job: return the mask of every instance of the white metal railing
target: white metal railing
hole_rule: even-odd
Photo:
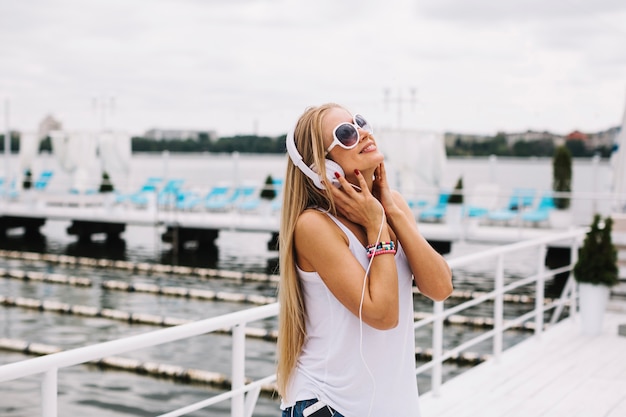
[[[223,400],[232,399],[232,416],[250,416],[262,384],[273,381],[273,376],[244,386],[245,376],[245,324],[277,316],[278,312],[278,303],[268,305],[182,325],[70,350],[0,366],[0,383],[38,374],[42,374],[42,416],[47,417],[57,417],[57,373],[59,369],[92,361],[109,356],[163,344],[225,329],[232,329],[233,346],[232,365],[232,391],[221,395],[217,398],[198,404],[198,407],[186,407],[184,412],[176,411],[165,415],[170,416],[179,416]],[[244,392],[249,392],[253,395],[248,394],[248,404],[244,403]]]
[[[476,298],[450,308],[444,308],[444,302],[434,302],[433,316],[415,322],[415,329],[432,324],[432,360],[416,368],[416,375],[431,371],[431,391],[437,397],[443,379],[442,368],[444,361],[472,346],[493,337],[493,356],[498,359],[503,350],[502,340],[504,331],[523,322],[535,320],[535,336],[540,336],[544,328],[544,313],[554,308],[550,324],[554,324],[567,304],[571,316],[576,310],[576,287],[571,275],[560,298],[546,305],[544,295],[544,284],[546,280],[562,272],[571,271],[577,259],[578,248],[585,232],[582,228],[549,236],[499,247],[448,260],[452,270],[496,258],[493,290]],[[231,399],[231,417],[251,417],[262,386],[276,381],[274,374],[245,385],[245,327],[248,323],[274,317],[278,315],[278,303],[268,305],[182,325],[85,347],[70,350],[0,366],[0,383],[34,375],[42,375],[42,416],[47,417],[57,417],[57,374],[59,369],[100,359],[104,357],[149,347],[225,329],[231,329],[233,337],[231,390],[162,415],[169,417],[184,415],[226,400]],[[493,313],[494,325],[492,329],[481,334],[444,353],[443,348],[443,326],[446,318],[461,311],[491,300],[494,304]],[[518,254],[522,250],[531,250],[537,248],[537,270],[535,274],[516,280],[508,285],[504,285],[505,256]],[[535,284],[535,305],[533,310],[504,322],[504,294],[517,288]],[[550,244],[571,247],[571,262],[566,266],[551,270],[545,270],[544,261],[547,248]]]
[[[551,236],[534,239],[491,249],[447,261],[454,272],[456,268],[493,258],[497,259],[494,274],[494,289],[476,298],[446,309],[443,302],[434,302],[433,315],[415,323],[415,330],[432,323],[433,327],[432,350],[432,360],[416,368],[417,376],[431,369],[431,391],[436,398],[439,394],[442,378],[442,368],[444,361],[471,347],[493,337],[493,357],[499,358],[503,350],[503,335],[506,330],[534,318],[534,331],[536,336],[540,336],[544,328],[544,312],[554,309],[550,322],[550,326],[557,321],[566,305],[569,306],[569,315],[576,314],[576,287],[571,273],[560,298],[545,304],[544,288],[546,280],[558,274],[572,270],[578,258],[578,250],[585,233],[585,229],[578,229]],[[471,339],[443,354],[443,326],[446,318],[487,301],[493,301],[493,328]],[[504,286],[504,261],[506,255],[514,254],[537,247],[537,273],[518,280]],[[504,294],[512,290],[535,283],[535,305],[533,310],[504,322]],[[570,264],[547,271],[544,265],[548,245],[558,243],[563,246],[563,242],[569,242],[570,252]]]

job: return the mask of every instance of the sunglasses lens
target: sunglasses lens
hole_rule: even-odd
[[[370,124],[366,121],[364,117],[358,114],[354,116],[354,119],[357,125],[361,128],[371,133],[373,129],[372,128]]]
[[[359,136],[357,130],[353,125],[348,123],[344,123],[337,127],[335,131],[335,135],[338,141],[343,145],[347,147],[352,147],[358,143]]]

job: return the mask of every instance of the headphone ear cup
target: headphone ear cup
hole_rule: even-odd
[[[326,172],[326,176],[329,181],[336,187],[340,187],[340,184],[335,175],[335,173],[339,173],[342,176],[346,176],[341,166],[336,162],[329,159],[325,159]]]
[[[343,170],[340,165],[333,161],[329,159],[325,159],[326,175],[326,179],[334,186],[338,188],[340,187],[340,183],[335,176],[335,173],[339,173],[342,177],[345,175]],[[326,189],[322,183],[322,178],[315,164],[312,164],[309,168],[317,175],[310,175],[306,173],[313,181],[315,186],[320,189]]]

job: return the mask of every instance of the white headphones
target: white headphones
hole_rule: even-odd
[[[307,166],[303,159],[303,158],[296,148],[294,134],[294,130],[290,130],[287,135],[286,140],[286,148],[291,160],[305,175],[311,179],[316,187],[323,190],[325,188],[322,183],[322,179],[314,164]],[[338,172],[341,176],[345,175],[343,170],[339,164],[329,159],[325,159],[326,173],[327,180],[331,182],[335,187],[340,187],[340,183],[335,176],[335,172]]]

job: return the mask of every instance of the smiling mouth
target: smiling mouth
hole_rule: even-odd
[[[360,153],[362,153],[372,151],[376,149],[376,145],[372,143],[371,143],[360,151]]]

